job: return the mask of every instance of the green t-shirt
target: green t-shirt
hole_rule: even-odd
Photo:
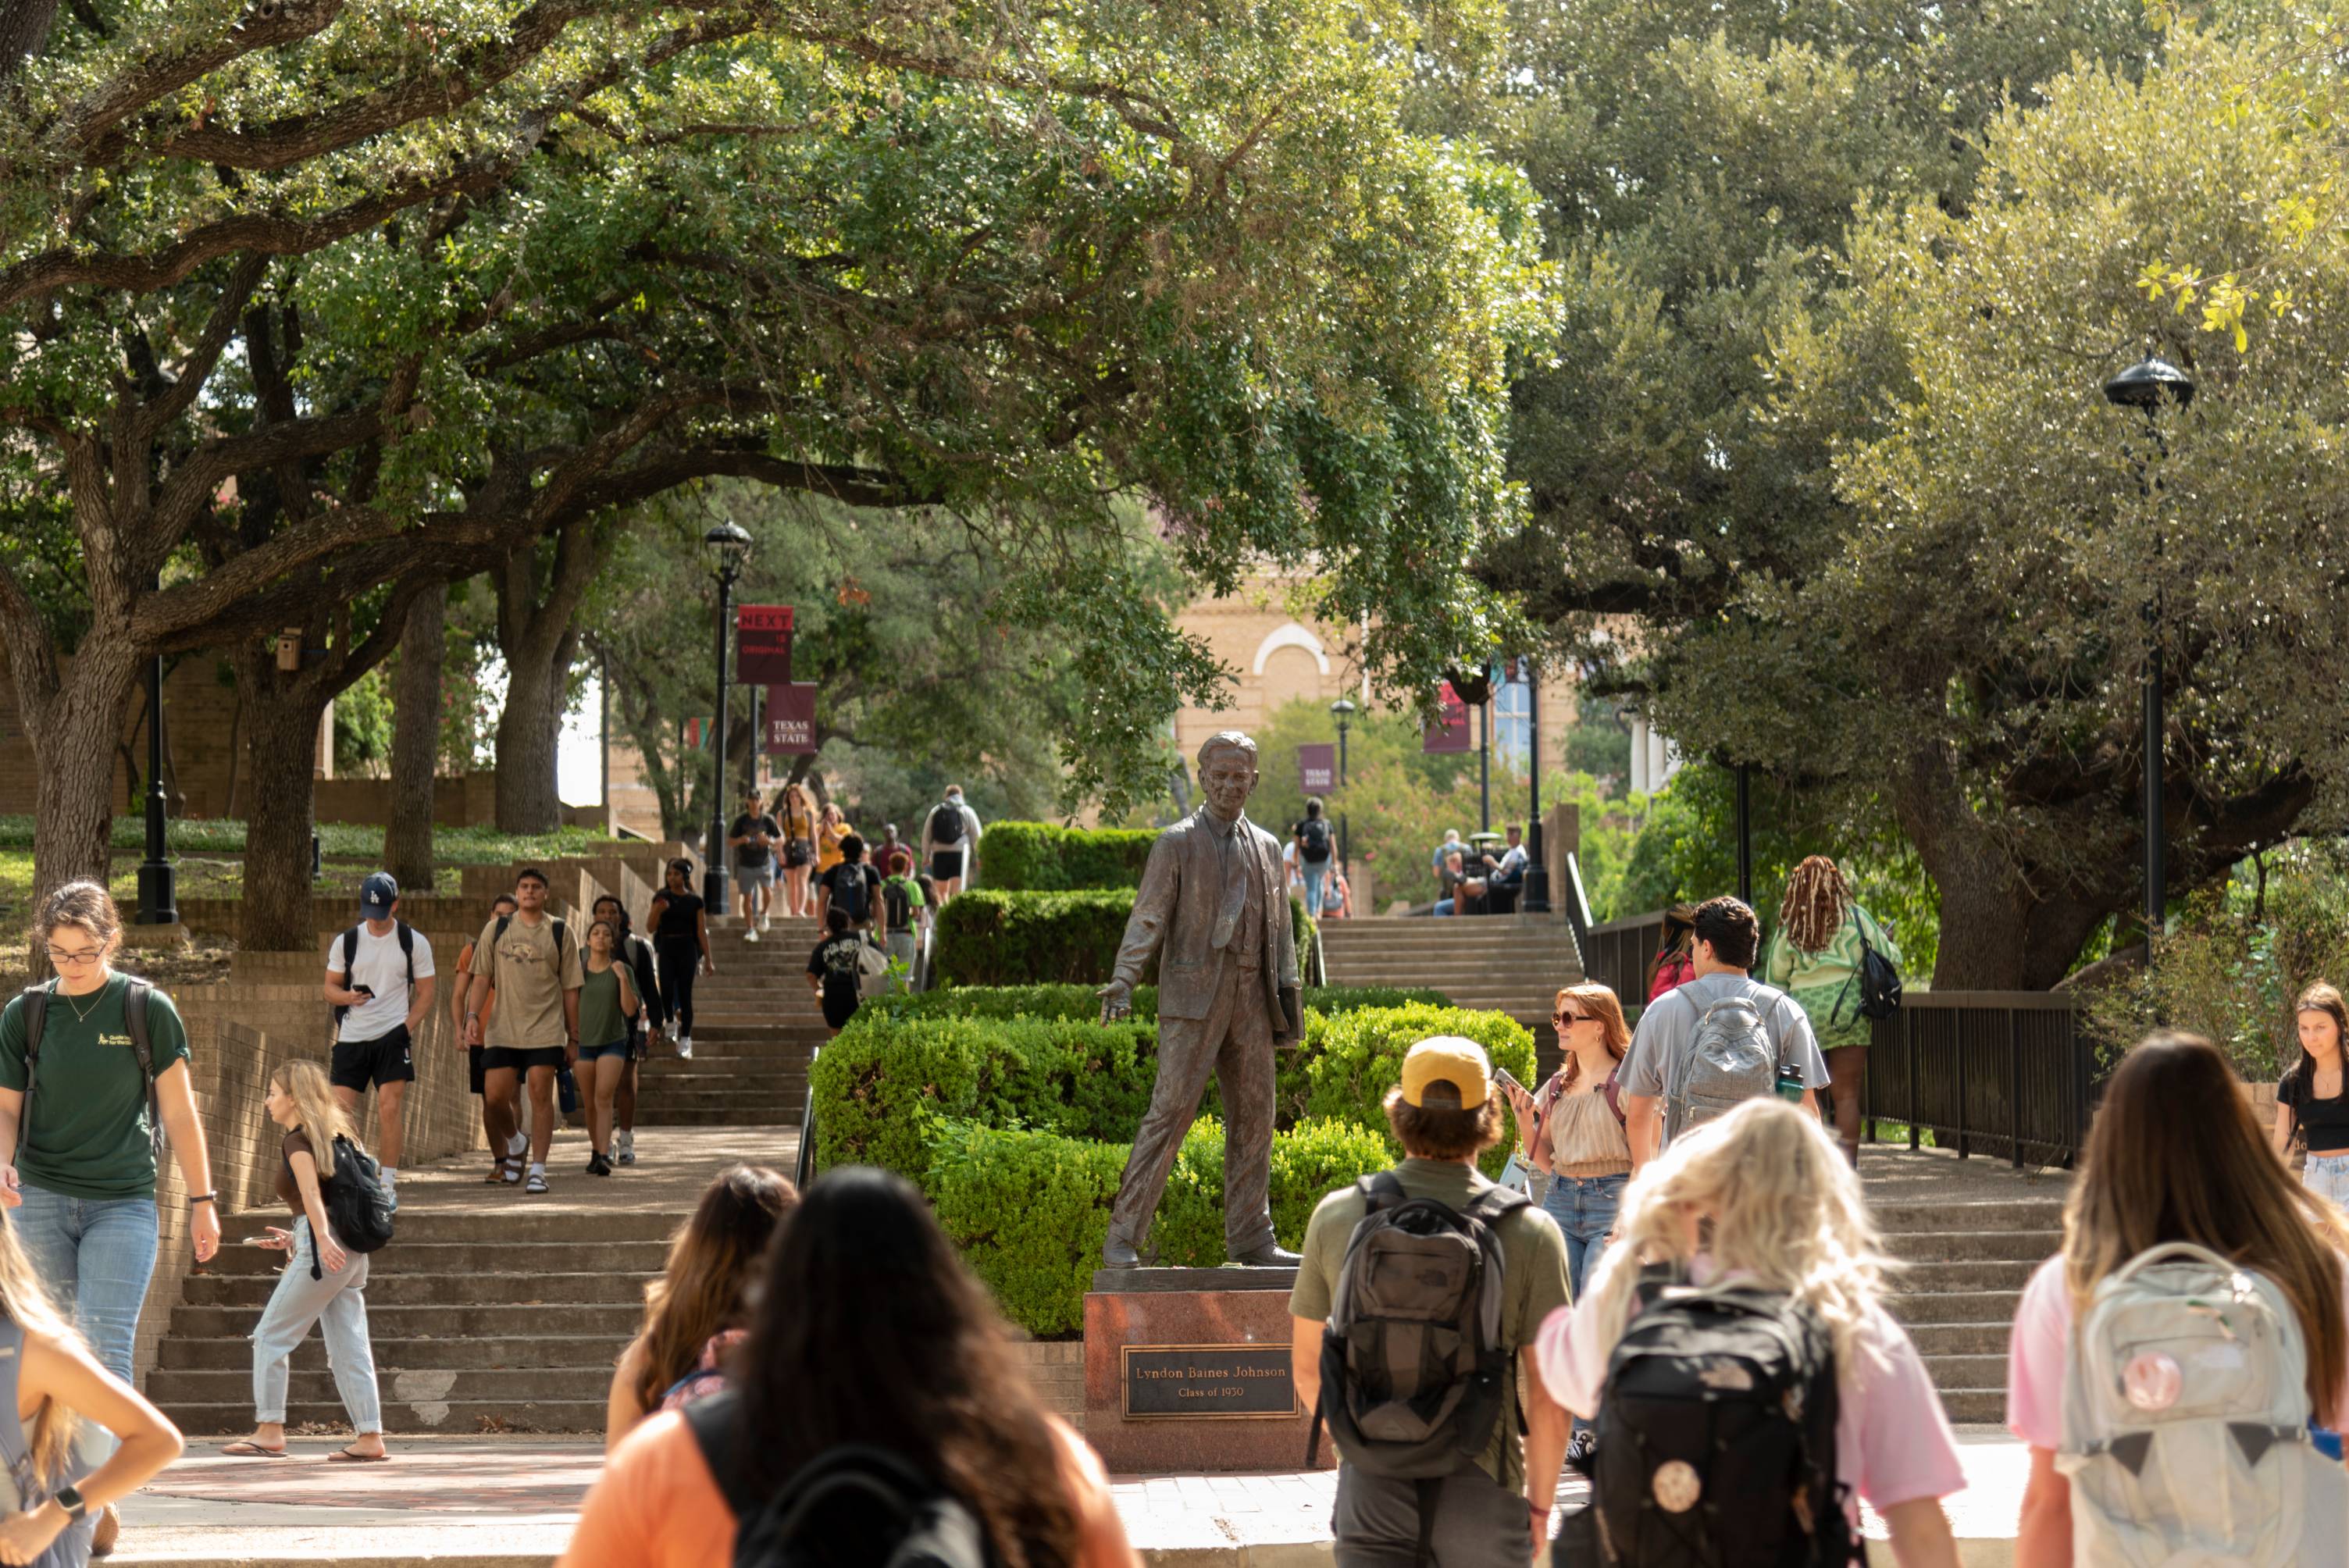
[[[584,965],[579,1003],[579,1043],[584,1047],[600,1047],[628,1039],[632,1024],[621,1006],[624,985],[630,998],[635,996],[633,978],[617,960],[600,974]]]
[[[125,1021],[123,1001],[129,978],[117,974],[94,998],[52,994],[47,1002],[36,1086],[20,1129],[16,1162],[22,1181],[50,1192],[88,1201],[152,1197],[157,1175],[147,1097]],[[147,1019],[152,1067],[157,1076],[191,1055],[184,1026],[170,998],[160,988],[149,991]],[[0,1088],[23,1091],[26,1086],[25,1002],[20,995],[0,1010]]]
[[[1502,1246],[1504,1280],[1501,1340],[1510,1353],[1501,1415],[1478,1466],[1506,1489],[1520,1491],[1525,1484],[1523,1446],[1516,1418],[1519,1351],[1529,1344],[1548,1315],[1570,1303],[1566,1249],[1554,1220],[1530,1204],[1504,1217],[1495,1227]],[[1367,1209],[1361,1192],[1350,1185],[1323,1198],[1309,1220],[1290,1305],[1292,1316],[1327,1321],[1349,1242]],[[1470,1165],[1411,1158],[1393,1170],[1408,1195],[1439,1199],[1459,1209],[1492,1184]]]

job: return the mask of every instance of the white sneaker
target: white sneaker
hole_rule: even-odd
[[[762,933],[768,931],[771,927],[771,911],[762,911],[759,922],[758,929]]]
[[[615,1134],[615,1163],[625,1166],[632,1165],[636,1161],[633,1143],[633,1132],[628,1130],[617,1130]]]
[[[754,943],[759,942],[761,934],[760,930],[755,924],[746,930],[745,938],[746,942]]]
[[[677,1054],[680,1059],[691,1059],[693,1056],[693,1041],[689,1034],[678,1037]]]

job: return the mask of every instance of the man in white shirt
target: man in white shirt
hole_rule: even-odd
[[[370,1085],[376,1089],[378,1136],[376,1152],[388,1188],[395,1184],[403,1145],[402,1110],[407,1085],[413,1080],[412,1047],[416,1029],[430,1010],[436,984],[432,948],[424,935],[396,918],[400,895],[391,875],[379,871],[367,876],[361,889],[360,923],[329,943],[323,994],[338,1011],[331,1057],[330,1080],[337,1103],[355,1120]]]

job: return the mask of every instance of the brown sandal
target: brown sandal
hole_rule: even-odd
[[[519,1166],[521,1161],[510,1159],[501,1159],[494,1161],[491,1171],[482,1184],[499,1185],[515,1180],[505,1175],[508,1165]]]

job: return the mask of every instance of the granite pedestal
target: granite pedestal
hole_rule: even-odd
[[[1297,1470],[1303,1466],[1310,1411],[1299,1404],[1289,1365],[1292,1323],[1288,1307],[1295,1269],[1236,1267],[1103,1269],[1096,1273],[1085,1302],[1086,1434],[1112,1474],[1136,1474],[1233,1470]],[[1325,1439],[1321,1463],[1335,1464]]]

